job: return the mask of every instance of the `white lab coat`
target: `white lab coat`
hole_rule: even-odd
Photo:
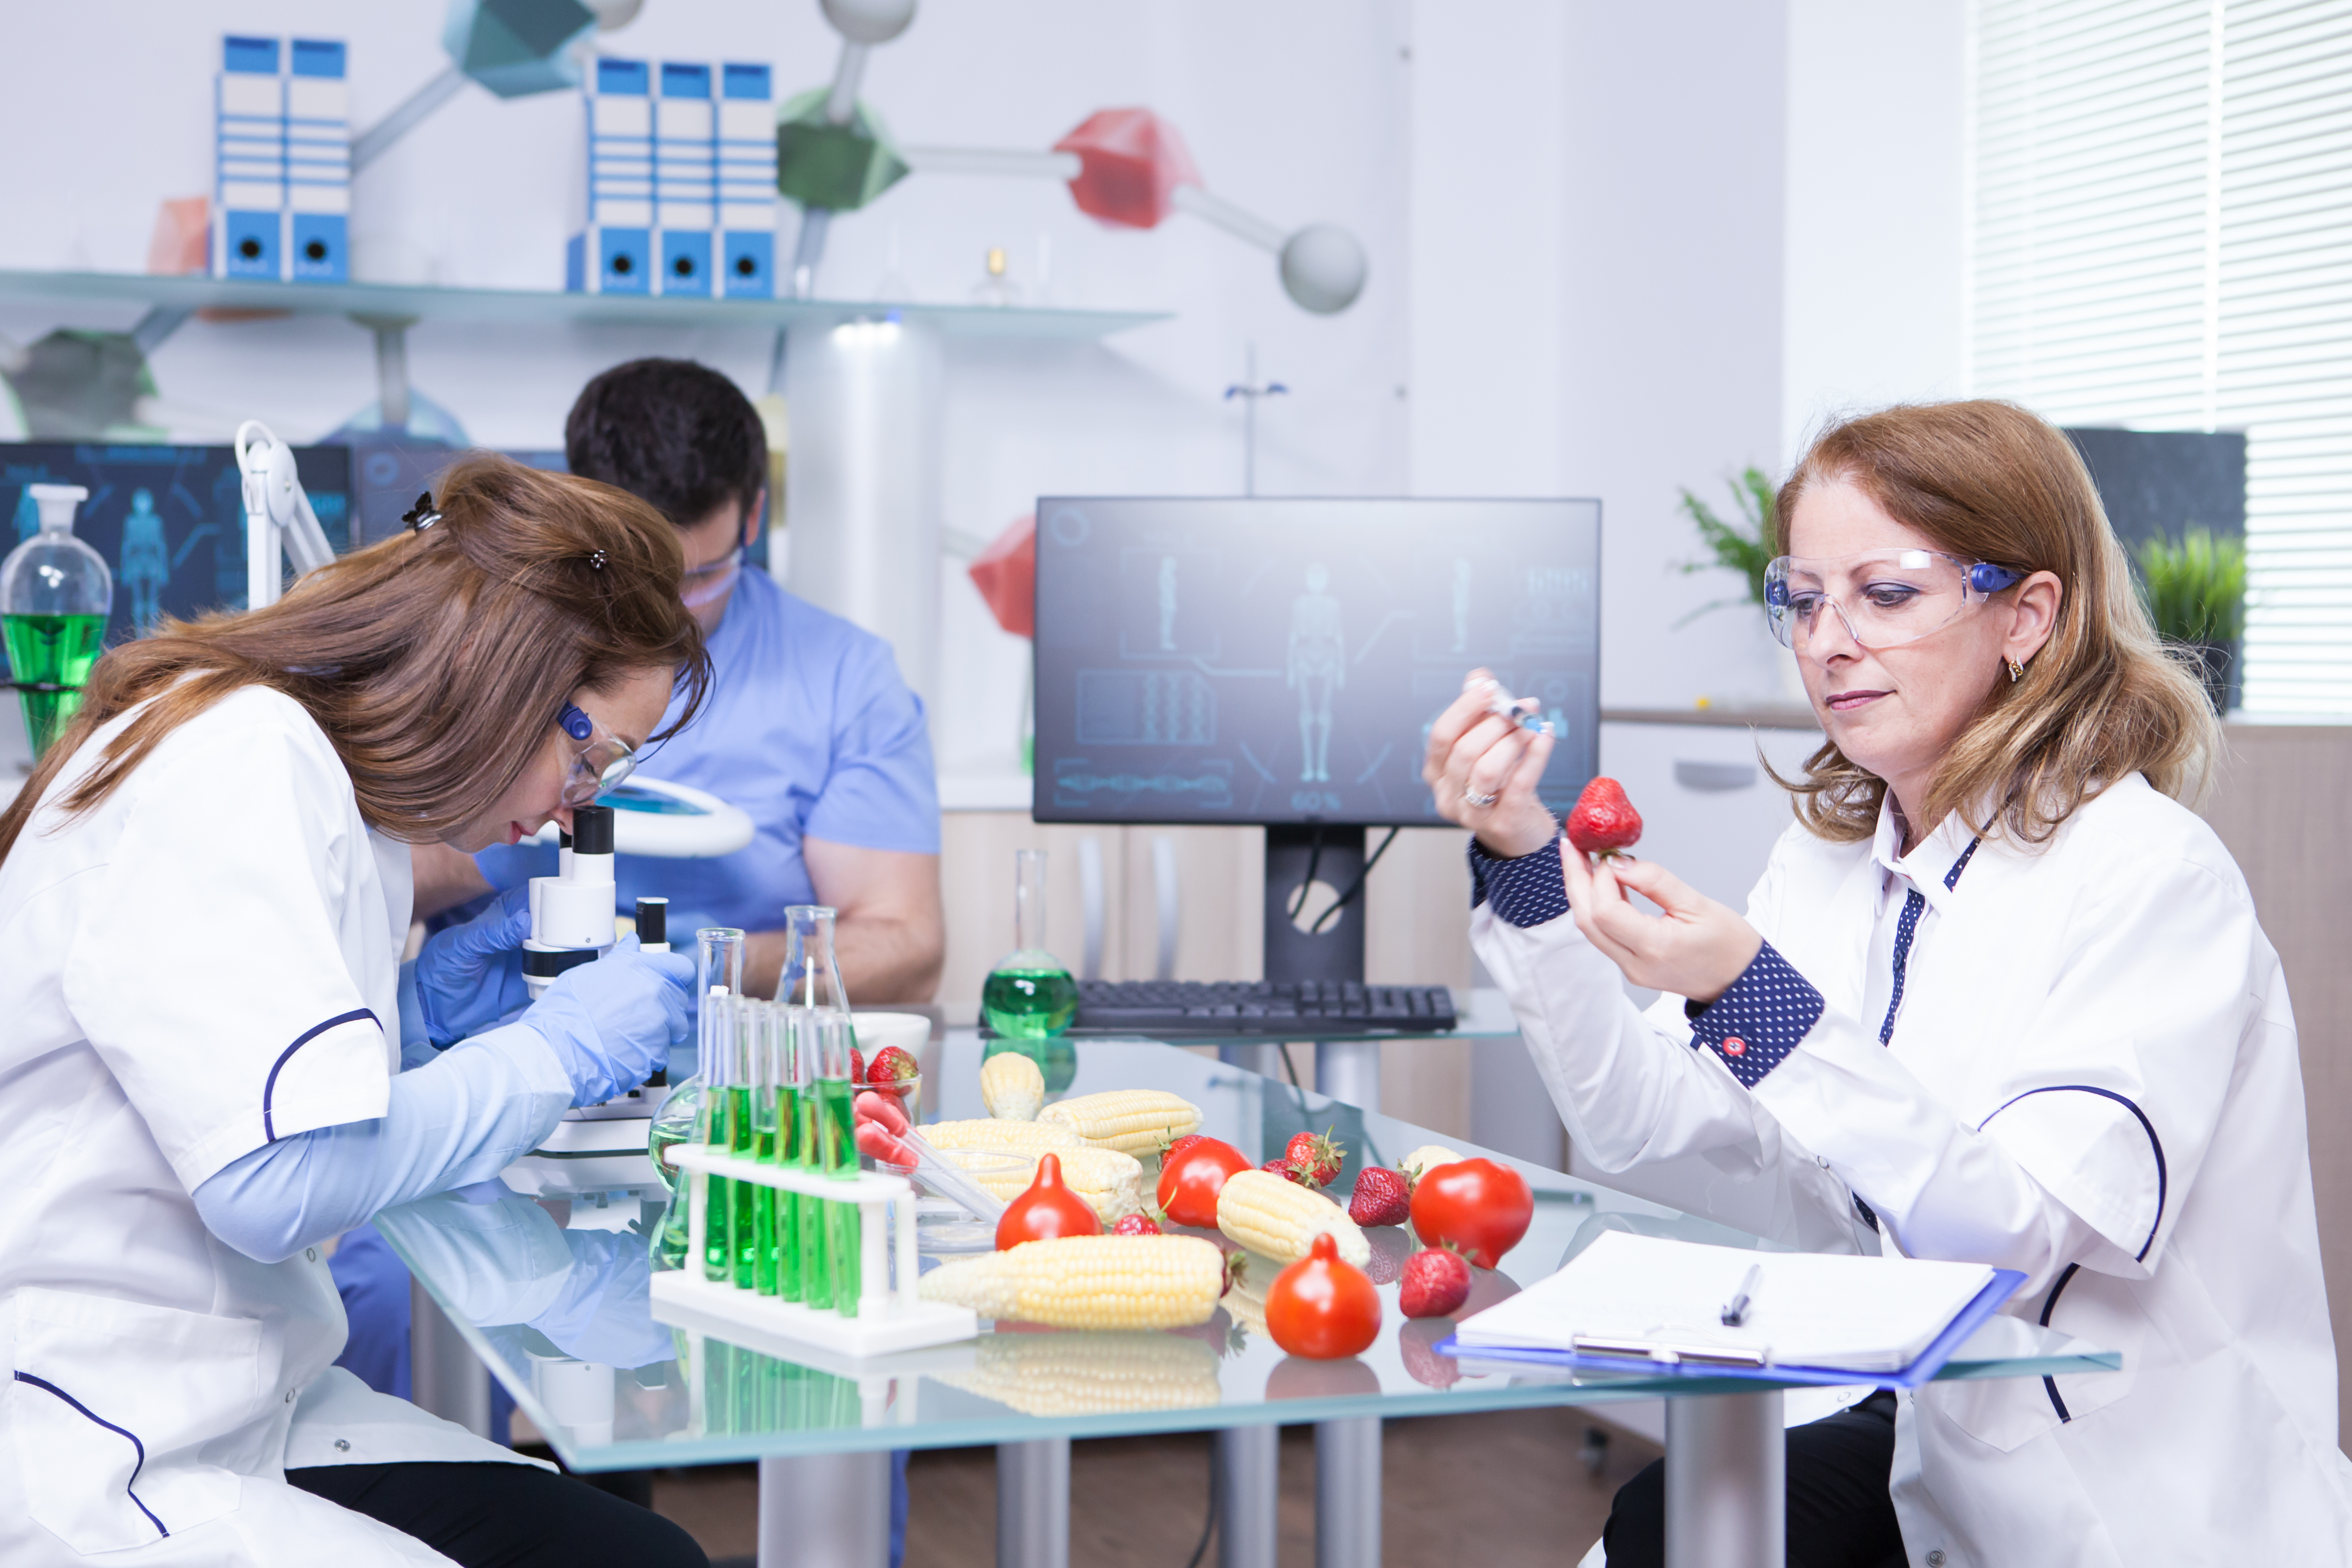
[[[2133,775],[2078,811],[2040,853],[1987,838],[1910,966],[1899,1023],[1888,1047],[1863,1014],[1881,877],[1867,843],[1832,846],[1792,826],[1750,898],[1748,918],[1824,996],[1828,1008],[1796,1051],[1749,1090],[1707,1049],[1692,1049],[1681,997],[1637,1012],[1616,969],[1563,917],[1525,931],[1477,910],[1474,946],[1505,989],[1578,1151],[1615,1185],[1811,1249],[1889,1251],[1992,1263],[2029,1276],[2006,1311],[2123,1352],[2119,1373],[1933,1384],[1902,1400],[1891,1486],[1910,1562],[1945,1568],[2352,1562],[2352,1462],[2336,1449],[2336,1369],[2317,1243],[2295,1030],[2280,967],[2234,862],[2203,822]],[[1948,822],[1935,865],[1955,858],[1969,836]],[[1855,1194],[1880,1216],[1885,1241],[1856,1216]]]
[[[397,1058],[396,982],[411,895],[405,847],[370,837],[338,756],[309,715],[284,695],[249,687],[174,731],[103,804],[68,825],[54,805],[122,721],[99,732],[51,787],[0,873],[0,1366],[14,1373],[0,1391],[0,1560],[15,1567],[104,1558],[125,1568],[334,1563],[337,1568],[447,1562],[417,1542],[286,1484],[284,1468],[339,1463],[520,1458],[333,1368],[347,1326],[329,1267],[315,1248],[275,1266],[254,1263],[209,1235],[189,1194],[209,1175],[275,1138],[384,1114]]]

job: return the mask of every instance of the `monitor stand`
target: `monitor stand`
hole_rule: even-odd
[[[1313,879],[1341,894],[1357,885],[1364,870],[1367,832],[1360,826],[1285,826],[1265,827],[1263,976],[1269,981],[1363,982],[1365,971],[1365,899],[1360,891],[1312,933],[1299,930],[1290,912],[1312,868]],[[1317,1041],[1315,1087],[1318,1092],[1365,1109],[1379,1110],[1380,1040]],[[1221,1054],[1230,1062],[1280,1076],[1280,1062],[1269,1062],[1277,1047],[1249,1045],[1224,1047]]]

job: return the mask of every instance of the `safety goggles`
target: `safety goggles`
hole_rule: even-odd
[[[558,716],[559,726],[571,740],[582,743],[567,772],[562,793],[562,805],[575,808],[592,804],[602,795],[616,788],[632,775],[639,761],[633,748],[575,705],[567,703]]]
[[[725,557],[706,565],[688,570],[682,575],[680,595],[683,605],[690,610],[701,608],[730,591],[740,574],[744,551],[739,546]]]
[[[1783,646],[1802,651],[1814,635],[1824,609],[1834,613],[1853,642],[1869,650],[1898,646],[1924,638],[2023,578],[2025,572],[1932,551],[1899,548],[1832,559],[1780,557],[1767,564],[1765,578],[1765,608],[1773,635]]]

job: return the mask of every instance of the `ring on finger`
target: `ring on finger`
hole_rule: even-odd
[[[1475,807],[1483,809],[1493,805],[1498,798],[1498,795],[1494,793],[1482,794],[1469,788],[1465,787],[1463,793],[1463,798],[1465,803]]]

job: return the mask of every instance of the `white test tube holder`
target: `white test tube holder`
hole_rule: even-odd
[[[650,1291],[654,1317],[688,1329],[707,1329],[716,1322],[856,1359],[974,1339],[980,1331],[976,1313],[967,1308],[919,1300],[916,1236],[916,1193],[904,1176],[864,1171],[847,1178],[763,1163],[707,1144],[680,1143],[667,1152],[671,1164],[686,1174],[690,1207],[686,1267],[652,1275]],[[855,1317],[786,1300],[705,1277],[709,1178],[714,1177],[857,1206],[861,1216],[858,1309]],[[892,1237],[895,1240],[896,1284],[892,1285]]]

